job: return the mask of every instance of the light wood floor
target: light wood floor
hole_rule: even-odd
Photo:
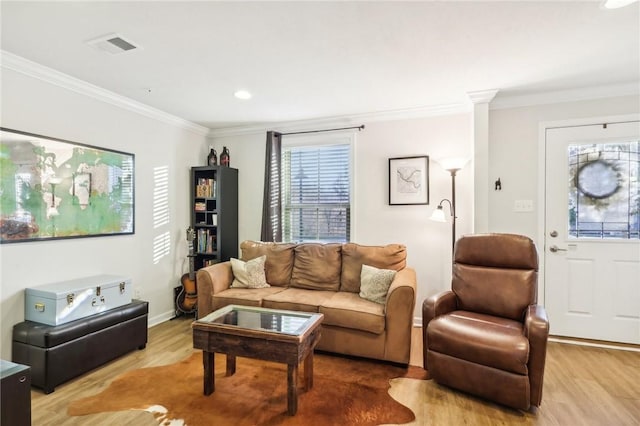
[[[498,425],[503,424],[538,425],[640,425],[640,352],[621,351],[549,342],[542,403],[540,408],[525,412],[508,409],[441,386],[433,382],[408,379],[393,379],[390,391],[392,396],[412,409],[417,416],[412,425]],[[62,425],[116,425],[157,426],[150,413],[132,411],[100,414],[81,417],[69,417],[66,413],[67,405],[73,400],[94,394],[105,388],[111,379],[122,372],[139,368],[173,363],[187,357],[192,351],[190,319],[181,318],[152,327],[149,331],[149,342],[145,350],[133,352],[89,373],[57,387],[54,393],[45,396],[40,390],[32,390],[32,422],[33,426]],[[410,364],[422,366],[421,328],[414,328]]]

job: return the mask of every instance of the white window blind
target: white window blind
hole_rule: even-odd
[[[350,156],[351,148],[349,144],[337,145],[291,146],[284,147],[282,152],[283,182],[282,194],[283,204],[283,240],[291,242],[317,241],[322,242],[348,242],[350,238],[350,201],[351,195],[350,180]]]

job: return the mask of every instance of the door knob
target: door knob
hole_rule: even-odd
[[[558,236],[558,232],[554,230],[550,232],[550,236],[554,238]]]
[[[550,247],[550,251],[553,253],[555,253],[559,251],[567,251],[567,249],[562,249],[556,246],[557,245],[553,245],[551,246]]]

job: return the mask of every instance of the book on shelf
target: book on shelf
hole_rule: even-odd
[[[198,178],[196,186],[196,197],[205,198],[214,198],[216,193],[216,183],[215,179],[205,178]]]
[[[197,229],[197,251],[200,253],[207,253],[211,254],[215,252],[216,246],[216,233],[208,229]]]
[[[195,211],[201,212],[206,211],[206,203],[202,202],[196,202],[194,207],[195,209]]]
[[[206,252],[208,253],[212,253],[213,251],[213,236],[209,234],[207,237]]]

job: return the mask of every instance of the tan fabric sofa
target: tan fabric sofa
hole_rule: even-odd
[[[406,249],[404,245],[365,246],[352,243],[340,244],[316,244],[312,243],[294,244],[245,241],[241,244],[242,260],[248,261],[266,254],[265,270],[266,280],[270,287],[264,288],[230,288],[234,278],[231,263],[223,262],[198,270],[196,278],[198,293],[198,314],[200,318],[215,310],[231,304],[257,306],[268,308],[323,313],[324,317],[321,339],[316,349],[344,354],[408,364],[410,353],[412,324],[416,293],[416,277],[415,270],[406,266]],[[379,304],[360,297],[360,275],[363,264],[382,269],[391,269],[397,271],[388,291],[385,304]]]

